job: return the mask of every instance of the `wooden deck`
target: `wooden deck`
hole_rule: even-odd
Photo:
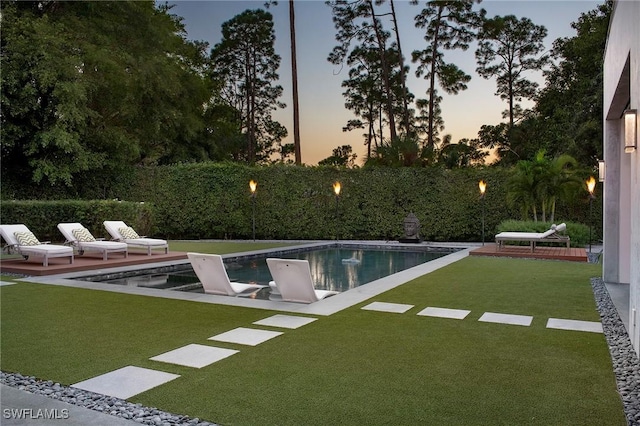
[[[40,258],[36,258],[25,260],[21,258],[9,259],[3,259],[0,263],[0,272],[20,274],[31,276],[41,276],[110,268],[116,267],[140,265],[152,263],[187,259],[187,254],[182,252],[154,253],[150,256],[145,253],[130,251],[126,259],[121,253],[110,254],[108,260],[103,260],[101,254],[93,253],[74,256],[74,260],[73,264],[69,264],[69,258],[50,258],[48,267],[44,267]]]
[[[582,262],[588,262],[586,250],[583,248],[574,248],[537,246],[532,253],[529,246],[502,245],[502,249],[498,250],[495,243],[486,243],[485,245],[471,251],[469,255],[478,256],[506,257],[519,258],[542,259]]]

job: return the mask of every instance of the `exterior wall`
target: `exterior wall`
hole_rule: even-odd
[[[609,29],[604,66],[604,148],[606,168],[604,187],[604,233],[603,278],[605,282],[630,283],[629,316],[629,335],[636,352],[640,355],[640,141],[634,153],[625,153],[622,112],[627,107],[640,111],[640,30],[638,26],[640,19],[640,1],[616,1]],[[640,136],[640,117],[637,117],[636,132]]]

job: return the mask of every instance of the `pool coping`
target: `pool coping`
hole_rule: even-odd
[[[87,271],[45,276],[23,278],[19,281],[34,283],[107,291],[126,294],[223,305],[304,314],[328,316],[355,305],[421,276],[429,273],[467,257],[475,244],[465,244],[423,243],[418,246],[414,244],[402,244],[391,242],[361,241],[327,241],[302,244],[285,248],[267,249],[223,255],[224,260],[241,257],[262,256],[266,254],[276,255],[290,250],[294,251],[333,245],[337,243],[383,248],[419,249],[436,248],[457,249],[459,250],[441,257],[349,290],[311,304],[303,304],[288,302],[252,299],[243,297],[224,296],[128,286],[116,286],[104,283],[79,280],[76,278],[89,275]],[[96,271],[91,271],[91,275],[98,275],[102,273],[118,273],[140,269],[142,265],[134,266],[119,267]],[[147,269],[189,264],[188,260],[170,261],[143,265]]]

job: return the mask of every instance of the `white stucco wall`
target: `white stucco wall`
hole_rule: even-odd
[[[603,259],[603,277],[605,281],[628,282],[630,286],[629,315],[629,334],[636,352],[640,354],[640,273],[640,146],[632,153],[624,153],[623,125],[620,112],[629,104],[630,109],[640,110],[640,1],[622,0],[615,3],[612,19],[610,24],[604,63],[604,148],[607,173],[604,185],[604,227],[605,249]],[[640,136],[640,115],[636,124],[636,132]],[[629,59],[628,75],[624,67]]]

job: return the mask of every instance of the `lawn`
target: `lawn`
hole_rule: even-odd
[[[398,424],[471,425],[515,425],[626,424],[605,338],[602,334],[546,329],[547,318],[599,321],[589,277],[601,275],[599,265],[551,261],[469,257],[359,304],[253,347],[208,341],[210,336],[239,327],[252,327],[252,323],[276,312],[29,283],[1,287],[1,369],[59,382],[67,385],[129,365],[156,369],[182,375],[178,379],[130,399],[135,402],[223,424],[256,425]],[[199,370],[151,361],[150,357],[192,343],[239,349],[240,353]],[[486,311],[534,316],[531,327],[477,322]],[[472,310],[465,320],[440,319],[415,315],[427,306]],[[369,311],[360,308],[374,301],[403,303],[415,306],[404,314]]]

